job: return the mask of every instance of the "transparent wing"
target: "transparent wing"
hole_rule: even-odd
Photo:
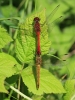
[[[51,32],[54,27],[55,27],[56,23],[61,22],[63,18],[63,16],[60,16],[60,17],[54,20],[53,22],[48,25],[48,31]]]
[[[30,31],[31,34],[33,30],[33,25],[32,24],[33,23],[32,20],[31,23],[28,21],[28,18],[26,24],[20,24],[19,27],[16,27],[16,26],[10,26],[10,27],[15,29],[23,30],[23,31]],[[54,25],[53,24],[55,23],[55,21],[57,21],[57,19],[59,19],[58,17],[55,21],[53,21],[51,24],[50,21],[53,17],[54,16],[60,5],[58,5],[48,16],[44,22],[42,26],[44,26],[45,24],[48,24],[49,28],[51,27],[52,28]],[[30,34],[26,34],[26,35],[30,35]],[[36,14],[36,17],[38,14]],[[17,19],[20,20],[20,19]],[[28,24],[26,25],[26,24]],[[42,16],[42,15],[41,15]],[[31,19],[32,19],[32,18]],[[29,23],[28,23],[29,22]]]
[[[47,23],[49,24],[51,19],[52,19],[58,9],[60,5],[58,5],[48,16],[46,19],[47,19],[44,23],[44,24]]]

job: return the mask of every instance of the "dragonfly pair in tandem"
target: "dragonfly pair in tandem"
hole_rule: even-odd
[[[41,27],[40,22],[41,19],[40,18],[36,16],[33,20],[34,23],[33,28],[35,32],[36,36],[36,88],[39,89],[40,83],[40,68],[42,60],[41,57],[41,52],[40,39],[41,31],[41,29],[40,25]],[[49,16],[50,16],[54,15],[56,11],[59,7],[59,5],[58,5]],[[44,23],[45,25],[45,22]]]

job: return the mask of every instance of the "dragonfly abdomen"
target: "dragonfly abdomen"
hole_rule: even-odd
[[[37,90],[39,88],[40,80],[40,68],[42,60],[41,61],[41,56],[36,55],[36,84]]]

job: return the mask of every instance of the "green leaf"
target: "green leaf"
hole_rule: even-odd
[[[75,95],[75,79],[69,80],[66,81],[66,83],[65,83],[65,89],[66,89],[66,92],[68,92],[65,94],[65,96],[64,96],[64,100],[75,100],[75,96],[74,96]],[[74,97],[74,98],[73,98]]]
[[[21,33],[17,35],[20,35],[19,39],[16,39],[16,53],[19,60],[23,63],[25,62],[26,63],[31,62],[33,60],[34,54],[34,46],[35,48],[34,42],[35,44],[34,38],[27,36],[22,35],[22,33]],[[21,38],[21,39],[20,40],[20,38]]]
[[[2,12],[5,17],[14,16],[12,17],[17,16],[17,9],[11,5],[7,5],[9,6],[5,6],[1,7]]]
[[[38,91],[36,88],[36,84],[34,76],[35,77],[33,74],[32,67],[31,66],[26,68],[21,72],[23,73],[21,73],[24,84],[27,86],[29,91],[33,93],[38,95],[42,95],[44,93],[65,93],[65,91],[60,81],[55,78],[48,70],[41,68],[40,75],[40,85]]]
[[[32,25],[33,23],[34,17],[39,17],[40,18],[40,22],[41,26],[40,24],[41,28],[40,39],[41,44],[40,42],[41,48],[41,54],[43,55],[48,53],[51,43],[49,39],[48,38],[48,31],[47,33],[48,25],[47,27],[46,23],[44,23],[46,20],[45,14],[45,10],[44,10],[39,13],[37,13],[33,15],[26,19],[26,21],[22,24],[19,25],[19,29],[22,29],[17,31],[18,36],[17,34],[16,44],[15,48],[18,59],[23,63],[29,63],[34,59],[36,52],[36,40],[37,42],[36,37],[37,39],[36,34],[33,30],[34,30],[34,26]]]
[[[75,74],[75,56],[73,57],[68,59],[67,69],[69,73],[69,79],[70,79],[74,78]]]
[[[42,95],[38,96],[39,95],[33,95],[32,99],[35,100],[46,100]]]
[[[7,98],[6,98],[3,100],[11,100]]]
[[[75,40],[75,36],[74,38],[75,33],[75,29],[74,28],[75,26],[70,27],[68,28],[70,29],[66,28],[64,29],[63,33],[60,31],[58,27],[55,27],[53,31],[52,32],[51,34],[50,32],[50,37],[52,44],[52,46],[51,47],[55,49],[55,52],[58,52],[59,55],[62,55],[67,54],[67,53],[74,42]],[[65,48],[66,48],[66,49],[65,50]]]
[[[66,74],[69,76],[69,79],[73,79],[75,76],[75,56],[68,58],[67,59],[66,64],[60,71],[60,73],[61,75]],[[66,55],[65,58],[67,57]],[[69,54],[68,53],[68,55],[69,55]]]
[[[0,74],[0,92],[4,92],[7,93],[7,91],[4,86],[4,84],[5,76],[4,76]]]
[[[0,48],[2,48],[11,41],[12,41],[11,37],[10,37],[5,29],[0,26]]]
[[[19,64],[17,62],[12,56],[5,53],[0,53],[0,92],[7,92],[4,86],[4,81],[6,77],[9,77],[15,74],[16,72],[15,66],[16,64],[19,68]]]

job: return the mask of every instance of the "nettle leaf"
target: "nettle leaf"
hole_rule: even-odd
[[[33,73],[34,73],[33,70],[34,69],[30,66],[26,68],[22,71],[21,75],[24,83],[28,88],[29,91],[33,93],[38,95],[42,95],[44,93],[65,93],[65,91],[60,81],[55,78],[48,70],[41,68],[40,73],[40,86],[38,90],[36,88],[36,84],[35,77]]]
[[[16,72],[16,70],[15,65],[19,67],[19,64],[17,62],[12,56],[5,53],[0,53],[0,92],[5,92],[6,93],[7,92],[4,86],[4,81],[6,77],[9,77],[15,74]]]
[[[65,100],[75,100],[75,79],[71,79],[73,80],[67,80],[65,84],[65,88],[67,93],[65,94],[64,99]]]
[[[35,55],[34,52],[34,47],[35,47],[33,43],[35,43],[34,38],[29,36],[22,35],[22,33],[17,34],[21,36],[17,39],[16,40],[16,53],[19,60],[24,63],[25,62],[26,63],[31,62],[31,61]]]
[[[34,27],[33,23],[34,17],[39,17],[40,19],[41,32],[40,35],[41,35],[40,38],[41,44],[40,42],[41,48],[41,54],[43,55],[48,53],[51,43],[49,39],[48,40],[48,35],[47,31],[48,27],[45,22],[46,22],[45,11],[43,10],[42,12],[35,14],[32,16],[29,17],[29,19],[28,17],[24,23],[19,25],[19,30],[17,31],[18,33],[17,32],[18,36],[17,34],[16,44],[15,48],[18,59],[23,63],[25,62],[26,63],[30,63],[33,59],[35,57],[36,51],[36,40],[37,42],[36,37],[36,33],[34,31]]]
[[[12,39],[8,34],[6,30],[0,26],[0,48],[2,48],[7,44],[12,41]]]

